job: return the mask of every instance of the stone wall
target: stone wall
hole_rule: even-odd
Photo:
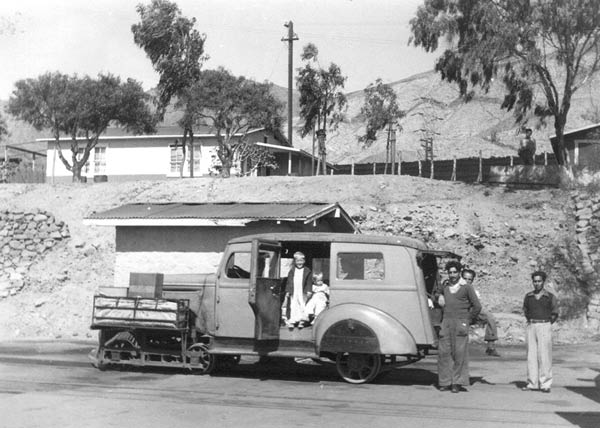
[[[573,191],[572,196],[576,222],[576,236],[577,244],[582,256],[581,263],[581,267],[593,290],[588,307],[588,320],[596,326],[600,328],[600,195],[584,191]]]
[[[14,211],[0,211],[0,299],[15,294],[24,287],[26,274],[29,268],[38,258],[64,240],[70,237],[68,227],[64,222],[56,220],[53,215],[45,211],[30,212]]]

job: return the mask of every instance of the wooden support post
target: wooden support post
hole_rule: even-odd
[[[544,165],[547,166],[548,164],[548,159],[547,152],[544,152]]]
[[[352,160],[351,165],[351,175],[354,175],[355,173],[355,167],[354,160]]]
[[[482,152],[480,149],[479,154],[479,169],[478,173],[477,182],[480,183],[482,182]]]
[[[578,165],[579,163],[579,143],[580,142],[576,141],[574,143],[574,150],[573,161],[574,165]]]
[[[422,175],[422,165],[421,160],[418,160],[418,167],[419,177],[423,176]]]
[[[402,161],[402,151],[399,151],[398,154],[398,170],[397,174],[400,175],[401,175]]]
[[[456,177],[457,161],[456,156],[454,156],[453,161],[453,167],[452,172],[451,181],[456,181]]]
[[[332,167],[330,170],[330,175],[334,176],[332,175],[334,175],[334,170]]]
[[[510,159],[510,167],[513,167],[514,165],[514,158],[511,154]]]
[[[373,162],[373,175],[377,174],[376,173],[376,164],[377,163]]]
[[[430,179],[434,179],[434,161],[432,157],[431,162],[430,175]]]

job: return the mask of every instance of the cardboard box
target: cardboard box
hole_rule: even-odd
[[[137,273],[131,272],[130,275],[129,287],[127,295],[129,297],[158,298],[162,298],[162,292],[164,277],[163,273]]]

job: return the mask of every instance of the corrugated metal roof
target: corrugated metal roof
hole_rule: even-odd
[[[334,210],[342,208],[337,204],[313,202],[309,203],[138,203],[128,204],[106,211],[89,215],[86,220],[141,219],[212,219],[217,220],[240,219],[262,219],[311,220]]]

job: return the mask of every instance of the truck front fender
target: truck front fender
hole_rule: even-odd
[[[315,321],[313,330],[316,349],[317,353],[326,352],[336,353],[341,352],[348,352],[390,355],[417,355],[417,349],[415,339],[405,326],[388,314],[378,309],[363,304],[349,303],[335,306],[322,312]]]

